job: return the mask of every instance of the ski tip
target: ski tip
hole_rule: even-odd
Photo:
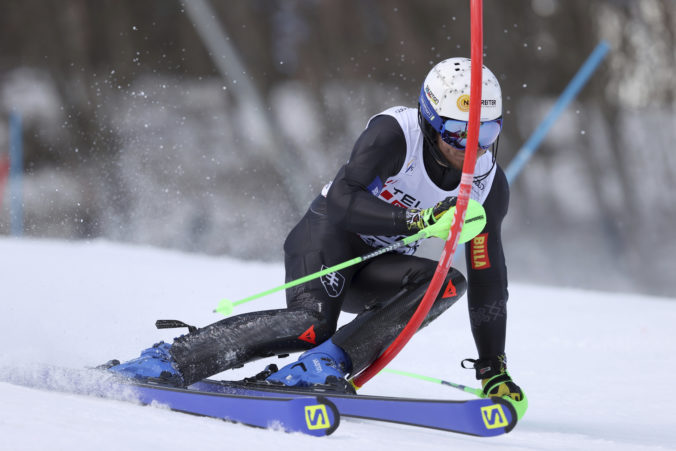
[[[330,421],[331,426],[326,429],[325,435],[331,435],[339,427],[340,423],[340,413],[338,409],[334,403],[326,398],[318,395],[317,399],[321,404],[325,405],[329,413]]]
[[[508,397],[503,398],[510,403],[515,410],[519,421],[523,418],[528,408],[528,399],[524,392],[523,395],[523,399],[519,401],[514,400]]]
[[[512,401],[505,398],[496,397],[486,398],[493,401],[495,409],[486,407],[482,408],[482,415],[486,428],[492,430],[504,428],[503,433],[509,433],[516,425],[520,418],[516,408]]]

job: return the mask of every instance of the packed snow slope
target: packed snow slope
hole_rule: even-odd
[[[676,444],[676,416],[670,389],[676,366],[674,355],[676,300],[514,284],[510,285],[508,351],[511,374],[529,395],[530,410],[512,433],[490,440],[410,427],[346,419],[331,437],[321,438],[264,430],[122,402],[28,388],[7,381],[28,380],[46,364],[77,368],[99,364],[113,358],[128,359],[136,356],[140,350],[160,340],[171,340],[179,331],[159,331],[154,328],[155,319],[180,319],[199,326],[221,319],[211,312],[222,297],[237,299],[283,283],[283,266],[183,254],[150,248],[122,246],[105,242],[80,243],[0,239],[0,450],[213,450],[236,449],[406,450],[417,449],[594,450],[672,449]],[[412,340],[390,367],[476,386],[472,372],[459,368],[460,359],[475,356],[464,299]],[[448,387],[381,373],[363,388],[363,393],[461,399],[469,396]],[[223,378],[238,378],[256,373],[273,358],[218,375]],[[282,293],[249,304],[246,309],[277,308],[285,302]]]

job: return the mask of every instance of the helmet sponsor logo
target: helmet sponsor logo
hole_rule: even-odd
[[[463,112],[468,112],[470,108],[470,96],[466,94],[464,94],[458,98],[457,103],[458,109]]]
[[[422,102],[421,104],[421,108],[424,115],[428,120],[429,121],[434,121],[435,118],[435,114],[434,114],[430,104]]]
[[[464,112],[468,112],[470,108],[470,95],[465,94],[460,96],[457,101],[457,105],[460,111]],[[482,99],[481,103],[482,107],[497,107],[497,100],[493,99]]]
[[[429,86],[425,86],[425,91],[427,95],[428,98],[436,105],[438,105],[439,102],[437,98],[434,94],[430,89]]]

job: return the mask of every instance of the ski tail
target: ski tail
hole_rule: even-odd
[[[210,391],[202,391],[193,387],[183,388],[152,380],[141,382],[97,369],[74,369],[50,366],[45,366],[13,372],[12,377],[1,377],[1,381],[37,389],[110,399],[146,405],[160,405],[177,412],[220,419],[254,427],[301,433],[313,436],[325,436],[333,433],[340,425],[340,414],[335,404],[328,398],[308,393],[297,397],[286,397],[258,395],[250,396],[244,393],[229,393]]]

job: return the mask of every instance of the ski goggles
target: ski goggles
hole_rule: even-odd
[[[445,118],[441,118],[443,122],[439,132],[443,141],[457,149],[464,150],[466,146],[467,136],[468,122],[459,120]],[[488,149],[496,140],[501,131],[502,123],[502,117],[497,119],[480,123],[478,145],[482,149]]]

